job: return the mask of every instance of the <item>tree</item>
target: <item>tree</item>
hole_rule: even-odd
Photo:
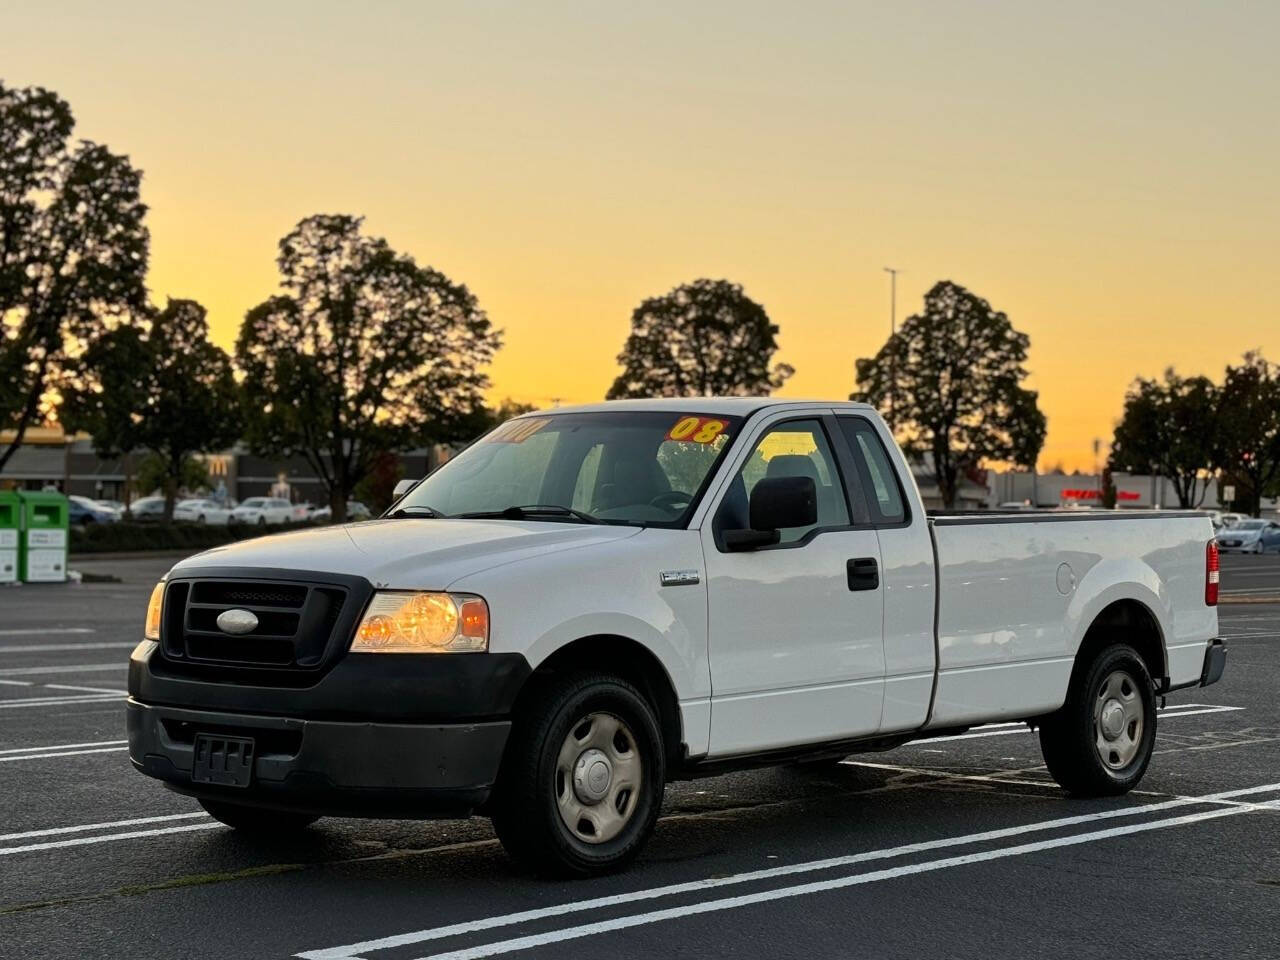
[[[139,199],[140,175],[125,158],[89,141],[69,142],[74,123],[68,104],[50,91],[36,87],[10,89],[0,83],[0,429],[14,431],[11,441],[0,449],[0,471],[17,450],[30,426],[54,415],[57,397],[81,372],[80,354],[112,324],[145,306],[144,282],[149,240],[143,220],[146,209]]]
[[[607,393],[607,400],[631,397],[683,397],[725,395],[766,395],[778,388],[795,372],[788,364],[769,365],[776,348],[777,325],[771,323],[763,307],[743,294],[742,287],[724,280],[699,279],[676,288],[665,295],[644,300],[632,314],[630,334],[617,360],[624,368]]]
[[[1218,389],[1204,376],[1183,378],[1170,368],[1165,371],[1163,381],[1137,378],[1126,393],[1123,417],[1116,428],[1109,460],[1110,469],[1131,473],[1153,473],[1169,479],[1173,485],[1181,507],[1185,509],[1202,504],[1208,486],[1207,477],[1214,464],[1214,445],[1218,430]]]
[[[360,234],[362,219],[343,215],[315,215],[300,222],[280,243],[278,261],[284,291],[248,311],[236,347],[249,423],[248,438],[255,451],[269,455],[302,455],[326,486],[334,522],[345,520],[347,500],[380,454],[473,436],[482,424],[482,392],[488,383],[483,371],[502,341],[469,289],[393,250],[384,240]]]
[[[228,355],[209,341],[205,309],[193,300],[170,300],[164,310],[154,314],[147,329],[140,325],[120,326],[104,335],[86,352],[86,364],[93,372],[92,382],[69,392],[64,405],[67,425],[91,433],[97,453],[110,458],[139,448],[149,451],[160,463],[160,483],[166,499],[164,521],[171,520],[177,492],[190,475],[192,455],[225,448],[238,440],[241,424],[238,392]]]
[[[163,495],[167,487],[169,475],[169,465],[164,458],[154,453],[148,453],[139,463],[136,470],[135,481],[139,492],[146,496],[158,490]],[[207,465],[202,461],[194,457],[190,457],[184,462],[178,486],[189,491],[193,491],[208,485],[209,473]]]
[[[926,293],[923,312],[909,317],[874,357],[857,360],[858,391],[851,398],[866,400],[887,414],[892,409],[893,429],[908,454],[926,461],[946,507],[954,507],[960,477],[985,461],[1003,461],[1034,467],[1045,438],[1046,420],[1037,403],[1037,394],[1023,387],[1029,338],[1013,328],[1006,315],[963,287],[943,280]]]
[[[1236,501],[1244,503],[1252,516],[1260,516],[1261,497],[1280,494],[1280,366],[1270,363],[1258,351],[1245,354],[1241,365],[1227,367],[1220,392],[1218,429],[1215,434],[1215,461],[1223,473],[1245,489],[1237,490]]]

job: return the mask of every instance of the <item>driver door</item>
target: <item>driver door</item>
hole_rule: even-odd
[[[880,724],[885,667],[882,637],[883,603],[878,581],[880,554],[876,531],[867,522],[864,503],[850,499],[833,450],[833,417],[817,414],[766,421],[709,515],[702,532],[709,602],[709,653],[712,687],[710,756],[724,756],[874,735]],[[732,553],[724,547],[723,531],[747,527],[749,494],[764,476],[809,476],[817,488],[817,524],[783,530],[778,545]]]

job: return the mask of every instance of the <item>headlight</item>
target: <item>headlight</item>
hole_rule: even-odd
[[[161,617],[165,583],[162,581],[155,586],[150,597],[147,610],[144,631],[144,639],[155,641],[160,640]]]
[[[488,649],[489,614],[486,602],[477,596],[442,593],[383,591],[375,594],[360,623],[350,648],[352,652],[432,653],[483,652]]]

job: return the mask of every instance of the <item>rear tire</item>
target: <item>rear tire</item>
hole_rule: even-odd
[[[496,833],[510,856],[535,872],[562,877],[587,877],[621,869],[639,853],[655,826],[665,787],[664,747],[655,711],[636,687],[618,676],[586,670],[556,679],[532,695],[517,717],[494,794],[491,812]]]
[[[1040,740],[1044,759],[1051,775],[1068,793],[1083,797],[1124,795],[1140,782],[1150,761],[1156,732],[1156,707],[1153,683],[1143,660],[1134,648],[1120,644],[1102,647],[1093,654],[1088,663],[1078,666],[1064,706],[1040,725]]]
[[[199,803],[210,816],[222,823],[244,833],[264,835],[268,834],[297,832],[311,825],[320,818],[316,815],[266,809],[219,801],[200,799]]]

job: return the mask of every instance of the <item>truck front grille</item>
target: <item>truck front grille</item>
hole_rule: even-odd
[[[350,625],[366,597],[342,584],[221,578],[211,579],[171,580],[167,588],[161,631],[163,656],[173,664],[192,668],[264,668],[274,671],[315,671],[340,654]],[[229,633],[218,626],[218,616],[229,610],[243,610],[253,614],[257,625],[245,633]]]

